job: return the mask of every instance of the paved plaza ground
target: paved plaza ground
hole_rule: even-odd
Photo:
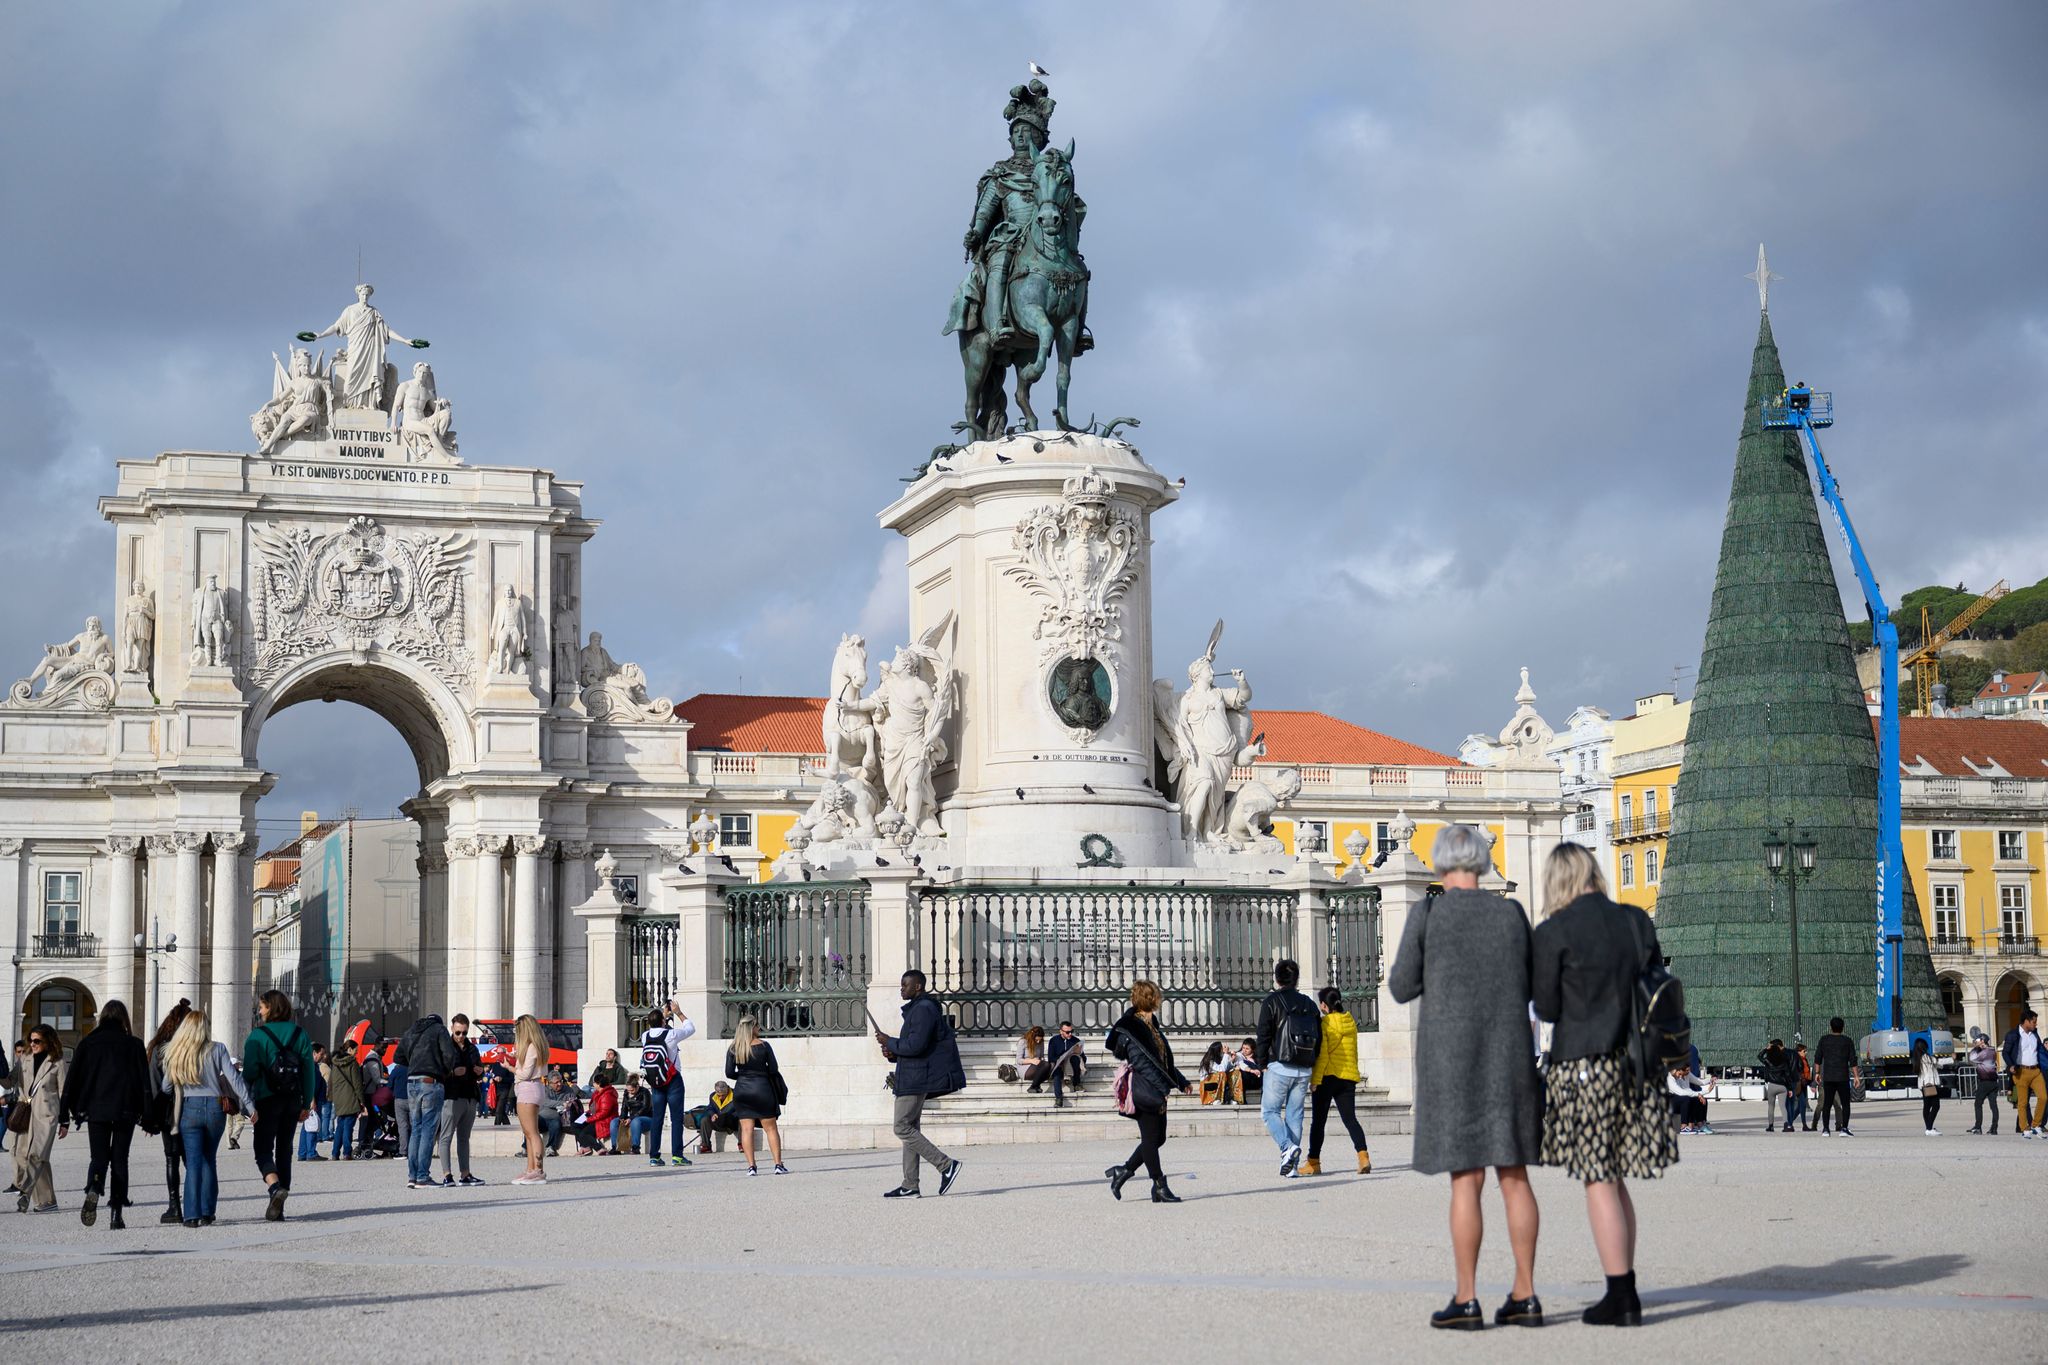
[[[565,1359],[938,1361],[1396,1359],[1417,1354],[1526,1359],[1936,1359],[1958,1354],[2048,1360],[2048,1281],[2040,1248],[2048,1197],[2048,1141],[1962,1136],[1967,1107],[1948,1102],[1944,1138],[1922,1136],[1916,1103],[1862,1106],[1855,1140],[1763,1133],[1760,1105],[1715,1105],[1719,1136],[1684,1139],[1682,1165],[1637,1193],[1643,1228],[1639,1273],[1650,1314],[1642,1332],[1584,1329],[1575,1318],[1600,1281],[1577,1190],[1560,1172],[1536,1175],[1545,1220],[1537,1283],[1556,1325],[1447,1339],[1424,1321],[1449,1295],[1445,1181],[1407,1171],[1408,1138],[1376,1139],[1376,1173],[1281,1182],[1269,1144],[1245,1138],[1177,1140],[1166,1147],[1181,1207],[1149,1205],[1142,1177],[1113,1203],[1099,1172],[1125,1149],[1084,1143],[965,1149],[962,1183],[942,1200],[883,1202],[898,1173],[894,1152],[802,1155],[789,1178],[744,1178],[735,1152],[659,1173],[633,1158],[559,1160],[545,1188],[510,1187],[513,1160],[480,1161],[485,1189],[408,1193],[396,1162],[313,1165],[298,1176],[287,1222],[268,1225],[248,1150],[225,1152],[222,1222],[206,1231],[161,1226],[161,1161],[154,1141],[137,1141],[138,1204],[125,1234],[81,1227],[77,1215],[86,1144],[77,1134],[58,1145],[61,1215],[0,1214],[0,1343],[16,1361],[344,1357],[376,1360]],[[1492,1190],[1481,1289],[1489,1314],[1506,1289],[1509,1261]]]

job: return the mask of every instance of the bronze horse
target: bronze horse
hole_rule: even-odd
[[[1073,143],[1064,150],[1048,146],[1033,157],[1033,179],[1037,210],[1014,259],[1007,282],[1011,330],[997,339],[984,326],[960,333],[960,344],[966,389],[965,426],[976,438],[999,438],[1007,427],[1007,406],[1003,389],[1004,372],[1015,369],[1017,401],[1028,429],[1038,429],[1038,420],[1030,401],[1030,391],[1057,352],[1057,394],[1054,418],[1059,430],[1071,430],[1067,409],[1071,359],[1093,345],[1085,327],[1089,273],[1076,244],[1078,225],[1074,214]]]

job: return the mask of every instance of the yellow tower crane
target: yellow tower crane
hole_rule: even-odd
[[[1939,681],[1939,650],[1968,629],[2001,598],[2009,592],[2007,581],[2001,580],[1938,631],[1930,635],[1930,623],[1926,607],[1921,608],[1922,645],[1902,662],[1902,667],[1912,669],[1918,699],[1918,715],[1931,715],[1932,689]]]

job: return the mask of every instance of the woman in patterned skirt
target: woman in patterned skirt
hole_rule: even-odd
[[[1542,1164],[1562,1166],[1585,1184],[1590,1226],[1607,1281],[1606,1295],[1581,1316],[1593,1325],[1640,1325],[1641,1309],[1633,1269],[1637,1225],[1625,1178],[1654,1178],[1678,1159],[1677,1143],[1662,1085],[1638,1085],[1624,1051],[1635,983],[1645,965],[1661,956],[1654,928],[1644,911],[1610,901],[1595,857],[1581,846],[1565,843],[1553,850],[1545,866],[1545,903],[1550,912],[1532,936],[1531,989],[1537,1015],[1553,1024],[1541,1157]]]

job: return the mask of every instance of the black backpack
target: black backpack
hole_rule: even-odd
[[[266,1064],[263,1075],[267,1089],[272,1095],[291,1096],[302,1096],[304,1076],[303,1061],[295,1047],[297,1033],[296,1026],[282,1043],[270,1025],[265,1025],[265,1031],[273,1043],[273,1055]]]
[[[1305,994],[1290,990],[1283,996],[1281,1017],[1276,1028],[1272,1061],[1294,1067],[1313,1067],[1319,1055],[1322,1032],[1321,1016],[1314,1003]]]
[[[1683,984],[1658,957],[1651,955],[1642,941],[1639,916],[1630,919],[1641,965],[1633,985],[1627,1053],[1637,1083],[1662,1088],[1664,1077],[1674,1068],[1688,1063],[1691,1045],[1691,1024],[1685,1008]]]
[[[641,1072],[646,1085],[656,1089],[663,1089],[673,1081],[677,1073],[670,1063],[665,1041],[650,1035],[643,1039],[641,1055]]]

